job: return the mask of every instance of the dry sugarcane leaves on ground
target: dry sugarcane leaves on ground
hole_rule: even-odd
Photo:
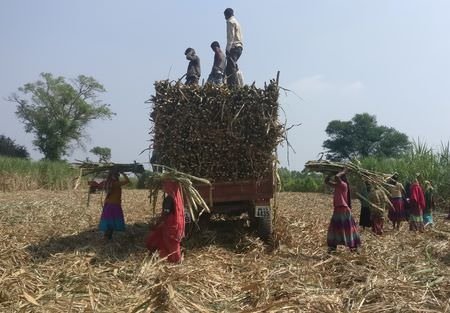
[[[409,233],[407,224],[403,223],[399,231],[394,231],[386,221],[384,236],[374,236],[369,229],[361,231],[363,244],[358,255],[340,247],[335,255],[327,254],[326,233],[332,210],[332,199],[330,195],[307,193],[281,193],[278,198],[279,204],[278,217],[274,226],[280,246],[270,252],[242,220],[228,221],[220,219],[212,220],[206,234],[193,235],[181,265],[172,265],[154,255],[149,255],[144,245],[144,239],[148,231],[149,211],[148,190],[124,190],[122,201],[127,224],[127,232],[117,234],[112,243],[105,243],[97,229],[101,207],[92,205],[85,208],[86,193],[78,191],[53,192],[41,190],[29,192],[0,193],[0,312],[279,312],[450,312],[450,222],[444,220],[444,214],[434,214],[435,226],[422,233]],[[360,205],[355,201],[353,211],[357,221]],[[93,195],[93,203],[100,202],[100,195]]]

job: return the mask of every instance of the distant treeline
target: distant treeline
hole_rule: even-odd
[[[323,176],[319,173],[307,173],[294,170],[291,171],[283,167],[278,170],[278,172],[281,182],[281,192],[320,192],[324,191]]]
[[[437,197],[441,203],[448,202],[450,198],[450,144],[442,145],[439,150],[434,150],[421,142],[413,144],[410,150],[402,155],[394,158],[368,157],[360,159],[361,165],[369,170],[387,173],[399,173],[401,183],[405,183],[412,180],[416,173],[421,173],[422,184],[425,180],[431,181],[435,189]],[[32,161],[28,159],[4,157],[0,157],[0,191],[47,189],[61,190],[73,187],[74,179],[79,173],[66,162],[60,161]],[[279,173],[282,191],[297,192],[323,192],[328,189],[324,186],[322,174],[316,173],[310,173],[280,168]],[[147,172],[139,178],[133,177],[132,184],[129,188],[145,188],[145,179],[151,173]],[[352,185],[357,186],[359,182],[351,181]]]
[[[362,167],[375,171],[391,174],[397,172],[403,184],[411,182],[417,173],[421,174],[420,178],[422,185],[425,180],[431,181],[434,188],[438,201],[444,206],[448,206],[450,202],[450,144],[442,144],[439,150],[432,149],[425,144],[419,142],[412,144],[411,148],[405,153],[400,156],[394,158],[378,157],[367,157],[360,159]],[[309,173],[301,171],[291,171],[285,168],[280,168],[279,173],[282,191],[301,192],[322,192],[326,189],[323,182],[323,175],[318,173]],[[350,180],[351,184],[358,188],[359,182]]]

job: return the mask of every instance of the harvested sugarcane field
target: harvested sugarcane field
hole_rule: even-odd
[[[98,229],[98,218],[101,211],[101,194],[93,194],[86,209],[86,191],[37,191],[0,192],[0,312],[450,312],[450,221],[446,220],[443,212],[434,212],[435,225],[421,233],[409,232],[407,223],[403,223],[397,232],[386,222],[383,236],[376,236],[369,229],[361,230],[362,248],[355,254],[341,247],[336,253],[328,254],[326,244],[326,233],[332,210],[332,195],[319,193],[278,193],[277,198],[278,208],[274,217],[274,238],[270,244],[264,244],[250,227],[245,216],[228,219],[216,216],[198,231],[185,230],[189,235],[182,242],[183,259],[180,264],[168,263],[149,253],[144,244],[144,239],[153,221],[147,190],[124,190],[122,201],[127,224],[126,232],[116,234],[112,241],[105,241]],[[354,201],[353,209],[355,220],[360,215],[358,202]]]
[[[254,0],[221,2],[217,1],[38,1],[0,1],[0,38],[4,39],[0,52],[0,126],[0,313],[296,313],[450,313],[450,92],[449,1],[360,1]]]

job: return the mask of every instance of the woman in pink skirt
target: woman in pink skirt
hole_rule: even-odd
[[[105,183],[106,198],[105,199],[102,213],[99,226],[99,229],[104,232],[105,239],[111,240],[114,231],[125,231],[125,224],[123,212],[121,205],[122,186],[127,184],[130,182],[127,176],[122,173],[126,181],[119,181],[120,173],[115,170],[111,170]]]
[[[351,205],[350,188],[346,176],[347,169],[345,169],[334,176],[334,181],[330,181],[331,177],[329,175],[324,179],[326,184],[334,188],[333,204],[334,208],[327,235],[327,243],[329,252],[335,251],[338,245],[343,245],[348,247],[352,251],[356,251],[361,242],[357,226],[351,214]]]

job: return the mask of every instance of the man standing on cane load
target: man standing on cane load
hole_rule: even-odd
[[[214,84],[222,84],[223,82],[225,67],[226,63],[226,59],[224,54],[220,48],[219,42],[215,41],[211,43],[211,48],[214,52],[214,61],[212,69],[210,74],[208,78],[208,82]]]
[[[237,61],[240,57],[242,53],[243,47],[241,27],[237,20],[234,16],[234,12],[232,8],[227,8],[224,12],[227,28],[227,44],[226,49],[227,63],[225,72],[226,76],[227,84],[230,86],[242,86],[243,84],[242,74],[239,70],[237,63]]]
[[[194,49],[192,48],[187,48],[185,52],[186,59],[190,61],[187,70],[186,76],[186,80],[185,84],[188,85],[198,85],[199,79],[201,75],[200,60],[198,56],[196,54]]]

